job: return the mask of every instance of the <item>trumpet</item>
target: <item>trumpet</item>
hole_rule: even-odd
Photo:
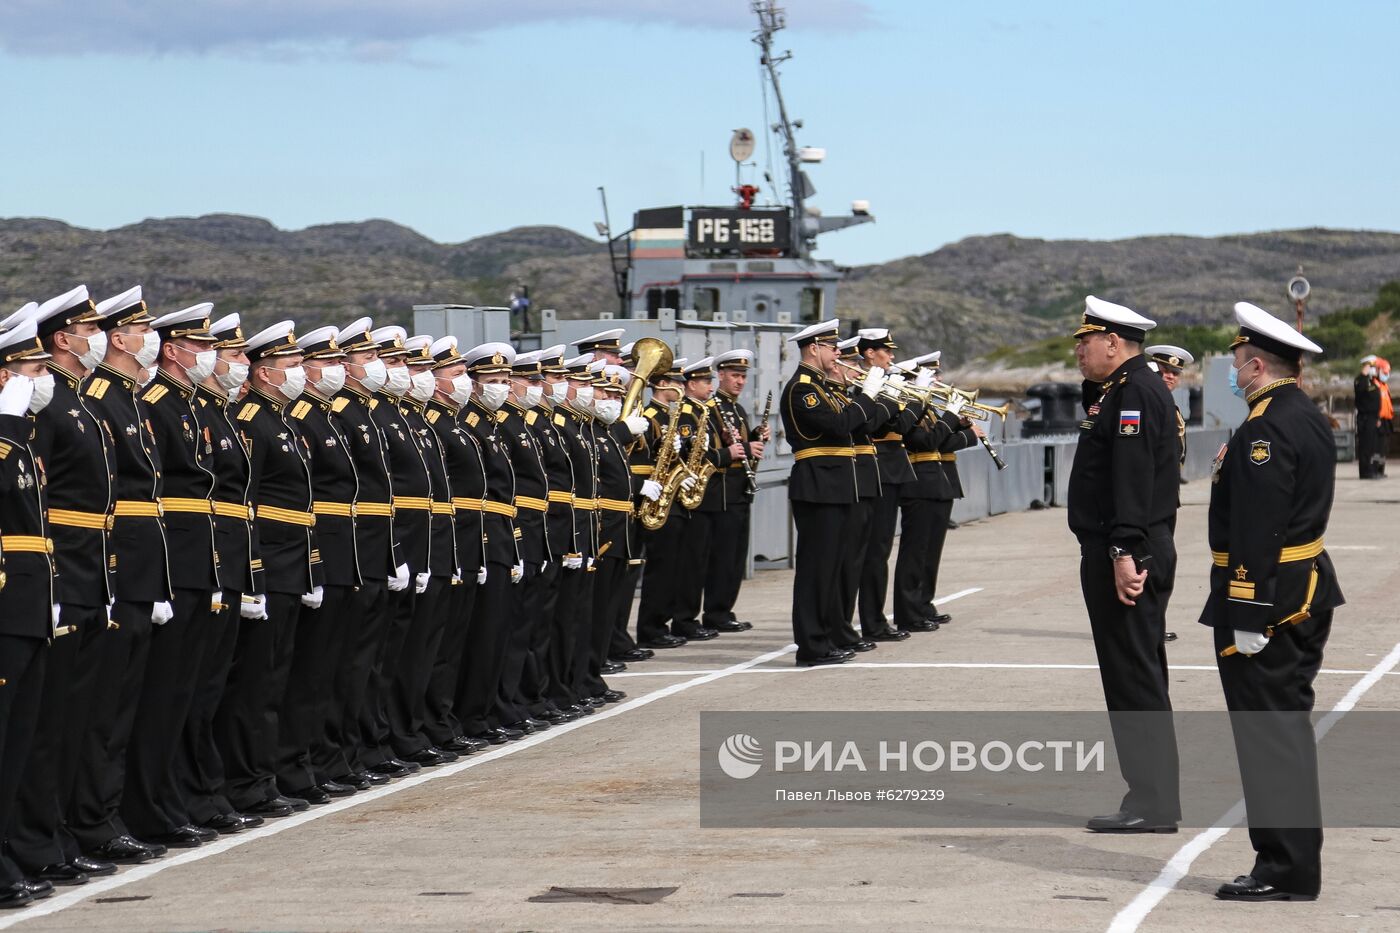
[[[894,401],[918,402],[926,406],[945,407],[955,397],[961,398],[964,403],[960,415],[971,420],[988,421],[991,415],[996,415],[1005,420],[1008,416],[1011,406],[1009,402],[998,407],[977,402],[979,390],[965,390],[937,381],[932,386],[920,387],[903,381],[894,384],[886,383],[879,394]],[[861,376],[865,375],[866,371],[854,365],[837,360],[837,364]],[[861,379],[851,381],[853,385],[861,386]]]

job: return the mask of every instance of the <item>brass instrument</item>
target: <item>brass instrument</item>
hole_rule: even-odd
[[[675,463],[676,457],[675,444],[678,428],[678,403],[672,403],[669,408],[670,414],[668,423],[662,434],[653,472],[653,478],[662,485],[662,491],[656,500],[643,499],[638,509],[638,517],[644,527],[654,532],[666,524],[673,503],[680,489],[680,485],[686,475],[684,465]]]
[[[679,497],[682,506],[688,510],[698,508],[703,499],[709,482],[718,468],[706,458],[710,445],[710,409],[708,404],[700,402],[699,407],[702,415],[698,420],[697,431],[692,443],[684,468],[689,475],[694,477],[695,481],[688,490],[682,487]]]
[[[622,410],[618,420],[623,422],[629,417],[638,415],[642,409],[642,396],[650,378],[659,372],[666,372],[671,368],[674,358],[672,349],[662,340],[652,337],[642,337],[636,341],[633,347],[633,355],[636,359],[636,367],[632,371],[633,378],[626,390],[622,403]]]

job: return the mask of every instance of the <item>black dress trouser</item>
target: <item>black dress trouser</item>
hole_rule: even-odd
[[[840,624],[833,634],[833,641],[837,648],[847,648],[860,642],[861,638],[854,626],[858,595],[868,542],[869,529],[878,499],[873,498],[860,498],[850,508],[850,515],[842,543],[844,550],[840,572],[838,595],[840,615]]]
[[[467,574],[459,584],[448,587],[445,599],[445,626],[427,688],[424,725],[425,735],[433,745],[440,747],[462,734],[462,726],[455,709],[455,699],[462,668],[464,653],[472,623],[472,613],[477,587],[477,573],[469,568]]]
[[[643,646],[660,637],[669,634],[668,625],[675,614],[677,605],[676,592],[685,568],[681,565],[685,537],[689,532],[689,514],[678,504],[673,506],[666,523],[660,528],[648,533],[646,543],[647,558],[643,574],[637,625],[637,642]]]
[[[893,607],[895,627],[907,630],[911,624],[927,620],[936,613],[933,603],[941,558],[948,530],[948,523],[953,504],[953,500],[905,499],[899,504],[902,511],[900,544],[895,566]]]
[[[890,627],[884,611],[889,583],[889,559],[892,551],[899,510],[898,484],[882,483],[882,495],[875,500],[868,528],[866,549],[860,573],[858,597],[858,609],[862,635],[867,638],[887,631]]]
[[[39,716],[49,646],[44,639],[0,634],[0,702],[0,826],[11,825],[20,784],[32,747]],[[0,850],[0,884],[10,885],[22,880],[22,872],[4,853]]]
[[[224,768],[215,737],[215,718],[223,697],[235,655],[240,626],[241,593],[225,589],[222,593],[223,609],[209,618],[210,632],[203,649],[195,692],[175,766],[175,778],[190,821],[202,825],[220,815],[232,812],[233,808],[223,795]]]
[[[290,671],[278,721],[277,784],[283,792],[293,794],[329,780],[329,774],[318,771],[313,760],[326,760],[329,727],[334,715],[334,684],[336,672],[341,665],[344,648],[341,625],[354,596],[352,586],[322,585],[322,605],[316,609],[300,605]]]
[[[299,594],[267,593],[266,602],[267,620],[244,620],[240,627],[235,660],[226,685],[225,700],[216,716],[216,736],[225,769],[225,797],[236,810],[246,810],[278,796],[276,777],[280,714],[291,667],[295,637],[301,603]]]
[[[412,619],[399,655],[397,666],[390,688],[388,708],[390,745],[397,757],[403,758],[427,749],[430,745],[424,730],[428,687],[443,636],[447,593],[450,586],[450,576],[435,575],[430,577],[424,592],[415,596]]]
[[[844,535],[849,527],[853,503],[819,503],[792,501],[791,506],[797,534],[792,612],[793,637],[797,647],[797,661],[810,660],[833,652],[833,638],[842,623],[838,598],[845,551]]]
[[[344,635],[348,646],[333,687],[340,713],[339,741],[344,762],[344,771],[332,771],[332,780],[346,777],[351,772],[358,772],[379,761],[379,755],[369,759],[367,751],[369,713],[368,706],[373,669],[389,626],[388,591],[385,580],[363,581],[356,593],[356,599],[348,614],[348,626]]]
[[[712,627],[718,623],[737,621],[734,608],[743,582],[749,548],[750,504],[746,501],[730,501],[724,510],[713,514],[712,539],[705,571],[702,624]]]
[[[465,647],[457,691],[456,712],[464,734],[470,736],[478,735],[499,724],[491,721],[501,677],[511,622],[512,593],[511,566],[489,561],[486,581],[477,587],[472,613],[472,620]]]

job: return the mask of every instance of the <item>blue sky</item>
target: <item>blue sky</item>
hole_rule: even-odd
[[[0,10],[0,84],[5,90],[0,216],[43,216],[103,229],[155,217],[224,211],[264,216],[283,228],[383,216],[447,243],[524,224],[560,224],[588,234],[601,215],[596,187],[606,185],[616,227],[636,208],[677,203],[727,203],[734,172],[726,147],[733,127],[764,128],[748,0],[15,0]],[[805,119],[800,142],[828,149],[827,163],[810,170],[827,214],[844,212],[852,198],[869,199],[878,223],[824,237],[821,254],[848,264],[922,253],[972,234],[1107,238],[1160,233],[1217,234],[1309,225],[1400,230],[1399,3],[1204,2],[1100,3],[789,0],[784,87],[793,114]]]

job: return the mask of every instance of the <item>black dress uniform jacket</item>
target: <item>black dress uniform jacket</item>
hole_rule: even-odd
[[[459,570],[463,577],[475,577],[479,569],[486,564],[482,503],[486,495],[486,477],[478,442],[458,421],[456,410],[435,399],[427,404],[424,417],[434,433],[445,463],[454,512]]]
[[[876,448],[872,441],[872,434],[891,418],[889,407],[892,403],[882,402],[866,420],[851,430],[851,441],[855,455],[855,468],[859,499],[879,498],[881,492],[881,478],[879,472]],[[831,383],[830,388],[833,398],[843,407],[850,406],[853,393],[850,388],[843,384]]]
[[[331,414],[348,444],[356,472],[358,493],[355,526],[356,550],[360,575],[364,580],[373,582],[384,581],[396,574],[397,568],[404,561],[397,553],[391,502],[392,493],[385,437],[370,413],[370,397],[348,386],[331,401]]]
[[[31,445],[50,482],[47,494],[49,529],[54,542],[57,603],[94,608],[105,606],[111,596],[109,560],[110,517],[115,477],[115,456],[111,439],[80,394],[80,379],[52,362],[49,366],[55,381],[54,398],[35,418],[35,439]]]
[[[195,403],[201,411],[200,421],[210,430],[212,457],[205,460],[216,475],[214,511],[215,546],[219,559],[219,579],[223,589],[240,594],[253,592],[253,577],[251,533],[250,463],[241,436],[233,427],[231,407],[226,398],[203,386],[196,388]]]
[[[573,543],[570,552],[586,558],[596,555],[597,543],[597,529],[595,524],[597,489],[597,466],[590,425],[582,416],[563,405],[555,407],[550,420],[564,444],[572,469],[574,498],[570,536]]]
[[[792,448],[795,460],[789,482],[789,500],[835,504],[856,502],[858,494],[852,432],[877,415],[889,416],[888,408],[858,392],[844,405],[823,374],[813,366],[802,363],[783,389],[780,412],[788,442]]]
[[[1090,394],[1102,393],[1087,407],[1071,472],[1068,493],[1068,524],[1081,542],[1098,539],[1131,552],[1137,558],[1147,557],[1147,540],[1152,528],[1172,523],[1178,503],[1180,466],[1175,403],[1158,373],[1148,367],[1146,358],[1140,355],[1127,360]]]
[[[209,413],[194,403],[194,387],[181,384],[162,368],[138,396],[148,409],[162,466],[162,501],[172,587],[211,591],[219,588],[212,508],[216,478],[212,468],[213,448],[212,429],[200,420]]]
[[[599,529],[599,556],[606,553],[611,557],[630,559],[634,556],[630,519],[634,496],[633,477],[626,453],[630,432],[621,422],[608,425],[597,423],[595,427],[595,446],[597,461],[597,493]],[[715,477],[709,485],[717,485],[719,477]]]
[[[733,462],[728,446],[715,399],[703,401],[687,398],[682,402],[679,415],[681,421],[678,432],[686,444],[692,443],[702,423],[706,426],[706,438],[707,450],[704,460],[716,468],[716,472],[707,483],[705,494],[695,511],[710,512],[724,511],[727,499],[727,488],[724,482],[724,476]]]
[[[414,401],[405,399],[401,405],[401,410],[418,446],[429,476],[431,493],[431,525],[429,569],[432,575],[450,578],[457,574],[461,566],[457,551],[456,526],[450,485],[446,463],[435,433],[426,420],[423,406]]]
[[[494,414],[473,398],[461,411],[462,422],[479,444],[486,475],[486,492],[483,521],[486,540],[486,554],[488,561],[510,567],[515,565],[520,558],[515,535],[514,514],[515,477],[507,445],[500,439]]]
[[[1210,595],[1200,621],[1215,627],[1261,632],[1296,613],[1329,610],[1345,603],[1330,558],[1322,545],[1334,493],[1335,444],[1329,422],[1291,378],[1263,388],[1250,396],[1251,414],[1232,437],[1213,471],[1208,531],[1213,560]]]
[[[316,585],[356,586],[361,583],[356,546],[356,519],[351,508],[358,498],[358,479],[348,441],[340,427],[330,416],[331,402],[306,394],[291,405],[289,415],[309,447],[313,497],[313,512],[316,516],[311,561]]]
[[[564,416],[551,408],[537,407],[526,412],[524,416],[525,423],[534,436],[544,467],[548,484],[548,510],[546,514],[546,531],[549,550],[556,557],[576,556],[580,553],[577,541],[579,531],[574,512],[574,482],[575,468],[569,452],[569,443],[564,433]],[[556,418],[562,419],[559,424],[554,423]]]
[[[901,498],[913,499],[950,500],[961,497],[960,484],[955,495],[953,483],[945,469],[943,448],[950,445],[955,435],[972,435],[975,444],[975,436],[970,428],[964,428],[957,417],[930,409],[920,417],[917,423],[903,437],[903,447],[909,459],[914,477],[912,481],[901,484],[899,491]],[[956,482],[956,472],[951,477]]]
[[[100,418],[115,447],[115,514],[108,565],[115,573],[113,595],[118,600],[135,603],[168,601],[171,597],[165,533],[159,514],[145,514],[162,496],[162,465],[145,406],[136,400],[137,383],[104,363],[99,365],[84,384],[83,396],[90,410]]]
[[[712,402],[715,417],[726,430],[721,436],[727,440],[732,432],[737,430],[737,440],[744,445],[746,452],[751,453],[749,442],[754,439],[747,412],[737,399],[717,390]],[[725,504],[751,502],[754,495],[749,491],[744,459],[728,463],[721,475],[715,480],[723,479],[723,494]]]
[[[5,577],[5,584],[0,590],[0,634],[48,640],[52,633],[51,606],[54,602],[53,567],[46,545],[48,536],[45,515],[45,476],[29,445],[35,423],[27,416],[0,415],[0,532],[3,536],[3,556],[0,561]],[[19,767],[20,763],[7,763],[6,767]]]
[[[497,436],[508,448],[515,475],[514,503],[517,507],[516,526],[521,532],[519,548],[522,560],[531,563],[541,563],[550,560],[550,551],[546,530],[546,516],[549,485],[547,471],[535,432],[530,429],[525,420],[526,410],[511,402],[507,402],[496,412]]]
[[[872,433],[872,439],[876,452],[877,471],[882,490],[889,486],[910,483],[916,481],[916,473],[903,441],[905,437],[920,421],[924,410],[922,405],[902,405],[897,413]]]
[[[304,440],[286,414],[286,403],[253,390],[239,407],[235,419],[250,458],[252,481],[249,495],[255,505],[254,546],[255,559],[261,559],[261,572],[255,573],[254,590],[258,593],[307,594],[314,588],[311,566],[312,536],[312,496],[309,461],[311,456]]]
[[[400,561],[408,564],[412,575],[429,570],[431,487],[426,465],[416,438],[398,407],[396,398],[379,391],[368,402],[373,423],[380,428],[384,441],[394,503],[394,528],[396,548]]]

